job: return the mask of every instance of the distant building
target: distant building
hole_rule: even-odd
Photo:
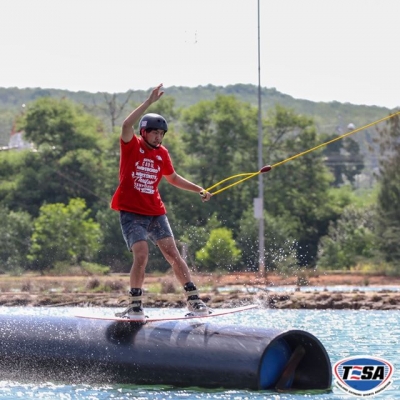
[[[16,132],[11,134],[8,146],[10,150],[11,149],[23,149],[32,148],[31,144],[23,140],[23,136],[24,132]]]
[[[6,146],[0,147],[0,151],[13,150],[17,150],[30,149],[34,148],[32,144],[23,140],[24,131],[16,132],[15,129],[15,125],[13,125],[11,132],[9,141],[8,146]]]

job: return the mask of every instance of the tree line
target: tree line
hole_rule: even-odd
[[[119,149],[119,118],[115,118],[111,128],[83,106],[64,98],[41,97],[28,104],[16,123],[32,146],[30,150],[0,152],[0,211],[2,223],[0,230],[0,271],[17,273],[26,270],[47,271],[71,265],[94,265],[107,267],[112,271],[129,271],[131,263],[131,256],[122,240],[117,213],[109,208],[110,199],[118,183]],[[392,118],[377,137],[382,156],[378,184],[371,190],[359,193],[353,184],[364,166],[359,146],[355,140],[348,137],[324,148],[313,151],[284,164],[265,175],[264,211],[267,270],[292,271],[302,268],[350,269],[360,264],[378,266],[396,274],[400,258],[397,246],[400,215],[395,205],[400,196],[399,164],[400,160],[398,118]],[[200,101],[187,107],[178,107],[173,96],[166,96],[148,110],[163,115],[169,122],[169,129],[164,139],[178,173],[206,188],[228,176],[257,170],[258,133],[257,128],[257,110],[252,104],[239,100],[233,95],[217,95],[214,99]],[[162,182],[160,188],[178,244],[187,254],[189,264],[200,271],[251,271],[258,268],[258,228],[253,215],[253,199],[258,196],[258,180],[249,180],[216,195],[207,204],[192,193],[182,191]],[[312,148],[336,136],[337,132],[318,133],[314,119],[277,104],[265,114],[263,120],[263,160],[270,165]],[[148,269],[162,271],[169,267],[154,246]],[[110,96],[109,103],[120,106],[118,113],[127,113],[138,104],[133,98],[119,104]]]

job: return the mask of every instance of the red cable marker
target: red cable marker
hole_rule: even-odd
[[[265,173],[270,171],[272,168],[270,165],[265,165],[267,166],[262,167],[259,172],[261,173]]]

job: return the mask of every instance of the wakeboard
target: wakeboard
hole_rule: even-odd
[[[189,313],[182,315],[157,315],[150,312],[145,321],[138,321],[123,317],[107,316],[103,316],[87,314],[79,314],[74,316],[81,318],[99,320],[105,320],[119,322],[125,322],[140,323],[140,324],[152,322],[168,321],[181,320],[198,319],[211,318],[235,313],[242,312],[253,309],[258,308],[258,306],[253,304],[234,308],[224,309],[213,309],[209,314],[201,315],[193,315]]]

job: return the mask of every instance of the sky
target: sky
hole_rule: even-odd
[[[163,82],[167,95],[169,86],[194,87],[208,85],[226,86],[240,83],[259,85],[271,88],[299,99],[328,102],[334,101],[394,108],[400,106],[400,25],[398,19],[400,8],[400,0],[0,0],[0,87],[32,88],[37,87],[80,91],[117,93],[131,90],[146,90]],[[258,43],[260,43],[260,63],[258,56]]]

